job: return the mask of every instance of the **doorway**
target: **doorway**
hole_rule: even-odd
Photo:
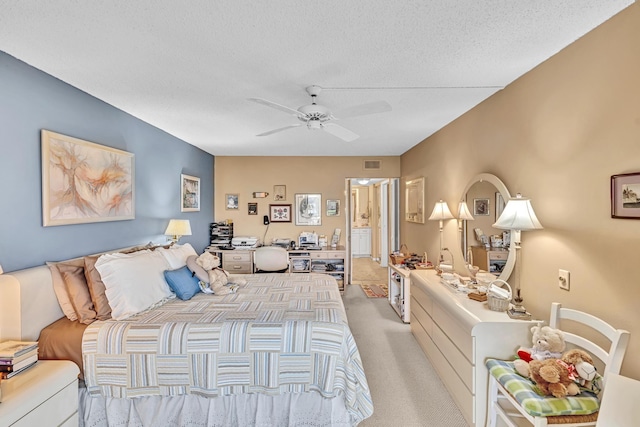
[[[354,259],[365,258],[370,259],[382,268],[386,268],[388,264],[389,254],[398,248],[396,243],[400,241],[399,234],[399,189],[399,178],[347,178],[346,183],[346,222],[345,226],[348,256],[350,261],[348,271],[349,283],[358,278],[354,276],[354,269],[358,264]]]

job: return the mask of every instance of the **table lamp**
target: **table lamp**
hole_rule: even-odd
[[[511,230],[511,242],[516,252],[515,279],[515,295],[513,298],[514,307],[510,308],[507,313],[510,317],[520,319],[530,319],[531,315],[526,310],[522,304],[523,300],[521,296],[520,277],[521,262],[520,245],[521,231],[526,230],[543,229],[542,225],[538,220],[528,198],[523,198],[519,192],[515,198],[510,198],[507,203],[502,213],[496,222],[492,227],[500,229]]]
[[[172,237],[167,240],[177,243],[180,238],[185,235],[192,235],[190,224],[190,220],[171,219],[166,229],[164,234]]]
[[[439,260],[440,265],[444,260],[442,250],[443,252],[443,247],[442,243],[443,239],[443,220],[450,219],[454,218],[446,202],[439,200],[435,205],[433,210],[428,220],[439,220],[440,245]]]

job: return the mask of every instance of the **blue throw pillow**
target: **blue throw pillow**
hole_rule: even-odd
[[[173,292],[182,300],[190,300],[196,293],[200,292],[199,279],[193,275],[186,265],[185,266],[174,270],[164,270],[164,276],[166,281]]]

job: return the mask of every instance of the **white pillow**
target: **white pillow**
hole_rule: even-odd
[[[105,294],[112,309],[111,317],[116,320],[122,320],[148,309],[173,295],[164,277],[164,271],[170,268],[166,258],[156,251],[145,250],[129,254],[118,253],[101,255],[97,260],[95,266],[98,271],[105,286]]]
[[[181,245],[173,245],[169,248],[159,248],[154,251],[161,253],[166,259],[170,266],[170,269],[177,269],[182,267],[186,265],[188,257],[194,255],[198,255],[193,247],[188,243]]]

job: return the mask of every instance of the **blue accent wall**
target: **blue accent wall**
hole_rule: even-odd
[[[167,240],[163,234],[170,218],[190,219],[193,236],[184,236],[179,243],[191,243],[197,251],[202,251],[209,243],[209,224],[213,221],[214,203],[214,156],[45,73],[5,53],[0,51],[0,264],[6,272],[42,264],[46,261],[54,261],[148,242],[163,243]],[[126,151],[135,154],[135,220],[44,227],[42,223],[41,129],[48,130]],[[180,212],[180,173],[201,177],[201,210],[197,212]]]

